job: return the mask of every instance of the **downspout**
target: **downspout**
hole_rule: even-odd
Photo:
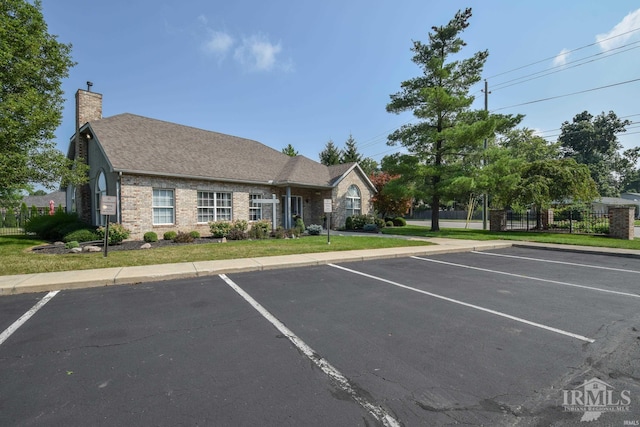
[[[117,223],[121,224],[122,222],[121,209],[122,209],[121,196],[121,183],[122,173],[121,170],[118,174],[118,178],[116,184],[117,208],[118,206],[117,213]]]

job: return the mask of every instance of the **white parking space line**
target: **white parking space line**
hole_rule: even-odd
[[[0,346],[21,326],[30,318],[60,291],[51,291],[30,309],[4,331],[0,335]]]
[[[336,382],[341,389],[346,392],[359,404],[368,412],[385,426],[394,427],[400,427],[400,423],[382,408],[371,403],[358,393],[349,380],[326,360],[317,353],[260,304],[234,282],[224,274],[220,274],[219,277],[224,280],[227,284],[252,306],[285,336],[304,354],[329,377]]]
[[[575,266],[589,268],[607,270],[629,273],[640,274],[640,271],[601,266],[597,266],[578,263],[573,263],[569,262],[552,260],[535,258],[510,255],[487,252],[479,251],[471,251],[471,253],[483,255],[521,259],[530,261],[543,262]]]
[[[575,284],[547,279],[540,278],[495,270],[488,269],[460,264],[453,263],[421,257],[413,256],[410,258],[457,267],[470,269],[474,270],[503,275],[548,283],[564,286],[573,287],[583,289],[591,290],[599,292],[631,297],[640,298],[639,294],[630,293],[605,289],[583,285]]]
[[[429,292],[376,276],[334,264],[328,264],[329,266],[372,279],[393,285],[405,289],[446,301],[488,313],[522,323],[566,336],[590,343],[596,342],[595,340],[584,336],[524,319],[501,312],[472,304],[440,295]]]

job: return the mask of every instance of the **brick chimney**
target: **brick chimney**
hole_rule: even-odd
[[[90,91],[91,84],[88,82],[88,90],[79,89],[76,93],[76,116],[75,149],[75,159],[83,158],[85,163],[88,163],[88,147],[90,139],[87,134],[81,134],[80,130],[87,122],[102,119],[102,96],[101,94]],[[91,189],[90,184],[85,184],[80,186],[76,190],[76,209],[81,219],[89,223],[92,223],[91,194]]]

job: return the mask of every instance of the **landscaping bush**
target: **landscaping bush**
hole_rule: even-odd
[[[278,239],[283,239],[287,237],[288,237],[286,232],[283,227],[279,226],[271,233],[271,235],[272,237]]]
[[[239,230],[245,233],[248,229],[248,222],[245,220],[236,220],[231,223],[232,230],[233,229]]]
[[[130,234],[130,231],[120,224],[116,223],[110,223],[108,233],[109,233],[108,240],[108,245],[116,245],[122,243],[122,241],[128,238]],[[105,236],[105,227],[98,227],[97,232],[98,236],[103,240]]]
[[[65,249],[70,249],[80,247],[80,245],[78,241],[70,241],[65,244]]]
[[[86,229],[81,229],[66,234],[62,240],[65,242],[74,242],[72,241],[81,242],[87,242],[99,240],[100,238],[96,232],[92,230]]]
[[[199,239],[201,236],[199,232],[195,230],[194,230],[190,232],[189,231],[189,235],[194,239]]]
[[[362,230],[366,224],[371,224],[375,225],[379,228],[384,227],[384,220],[380,218],[377,218],[372,215],[356,215],[351,217],[352,221],[352,228],[350,229],[357,230]]]
[[[214,222],[210,222],[209,225],[212,236],[216,238],[221,238],[227,236],[232,227],[231,223],[227,221],[218,221]]]
[[[352,230],[354,229],[353,218],[350,216],[348,216],[345,221],[345,229],[348,230]]]
[[[261,220],[253,223],[251,228],[248,232],[248,238],[253,239],[265,239],[269,237],[270,222],[265,220]]]
[[[226,237],[229,240],[246,240],[248,237],[247,233],[239,228],[232,228],[228,233]]]
[[[192,237],[190,233],[182,232],[178,232],[174,238],[173,237],[173,242],[178,243],[191,243],[194,241],[194,237]]]
[[[386,221],[385,225],[387,226],[385,227],[393,227],[394,225],[393,221],[389,220],[391,221]]]
[[[298,236],[302,235],[304,233],[305,229],[305,225],[303,220],[302,217],[296,215],[295,217],[294,215],[294,233]]]
[[[368,223],[370,224],[365,224],[363,227],[363,231],[368,232],[377,232],[378,230],[378,226],[375,224],[374,224]]]
[[[164,233],[163,238],[165,240],[172,240],[177,236],[177,232],[173,231],[168,231]]]
[[[393,225],[396,226],[406,226],[406,221],[404,218],[400,217],[397,217],[393,219]]]
[[[14,228],[18,226],[18,224],[15,213],[12,209],[8,209],[5,214],[4,227],[10,228]]]
[[[143,237],[143,240],[148,243],[156,242],[158,241],[158,237],[156,232],[150,231],[151,232],[146,232]]]
[[[25,223],[25,232],[34,234],[41,239],[50,241],[61,240],[67,234],[76,230],[89,228],[89,226],[80,220],[76,213],[56,212],[54,215],[39,215],[33,216]]]
[[[307,227],[307,231],[309,235],[320,235],[323,229],[321,225],[312,224]]]
[[[24,227],[27,220],[29,216],[29,211],[27,205],[23,202],[21,205],[20,209],[19,224],[20,227]]]

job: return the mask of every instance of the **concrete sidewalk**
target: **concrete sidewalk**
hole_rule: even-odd
[[[416,239],[424,240],[435,245],[317,253],[211,261],[203,261],[171,264],[124,267],[4,276],[0,276],[0,296],[15,294],[116,285],[132,284],[182,278],[193,278],[221,274],[307,266],[314,266],[332,263],[413,256],[428,255],[479,250],[487,250],[514,246],[543,248],[636,257],[640,258],[640,250],[630,250],[572,246],[496,240],[488,241],[480,241],[440,238]]]

